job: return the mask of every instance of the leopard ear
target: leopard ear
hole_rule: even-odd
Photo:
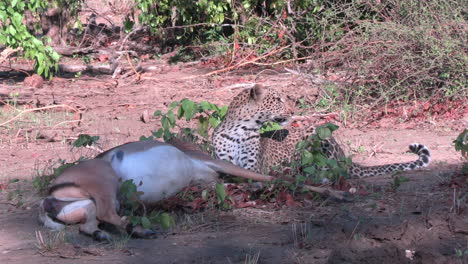
[[[250,99],[256,101],[260,101],[263,97],[265,94],[265,89],[262,85],[256,84],[250,89]]]

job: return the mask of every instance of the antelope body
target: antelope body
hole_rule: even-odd
[[[242,168],[227,162],[215,159],[199,150],[194,145],[174,139],[170,144],[152,140],[128,143],[118,146],[98,155],[95,159],[89,160],[67,169],[58,177],[49,189],[49,196],[41,202],[39,220],[46,226],[53,229],[61,229],[66,224],[80,224],[80,231],[92,236],[99,240],[107,240],[111,237],[96,226],[101,221],[111,223],[120,229],[130,231],[136,236],[145,237],[154,234],[149,230],[145,230],[140,227],[135,227],[131,231],[129,223],[121,219],[117,214],[118,201],[117,196],[119,185],[119,178],[124,181],[131,178],[137,186],[138,190],[144,192],[140,199],[147,204],[151,204],[173,195],[192,183],[207,183],[215,181],[219,173],[224,173],[236,176],[262,181],[271,181],[273,177],[259,174]]]

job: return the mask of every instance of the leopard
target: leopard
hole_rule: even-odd
[[[233,98],[228,107],[228,111],[224,119],[213,131],[212,139],[215,158],[228,161],[234,164],[259,173],[269,173],[274,168],[298,158],[295,154],[296,146],[300,141],[305,140],[313,133],[315,133],[315,128],[295,119],[293,115],[294,111],[293,102],[288,102],[286,97],[274,89],[257,84],[240,92]],[[347,173],[350,178],[365,178],[385,175],[400,171],[405,171],[423,168],[430,164],[431,156],[429,149],[423,144],[415,143],[408,146],[410,152],[418,155],[418,159],[410,162],[396,163],[374,166],[366,166],[353,162],[348,166]],[[331,136],[321,142],[321,150],[326,158],[339,160],[347,156],[335,137]],[[261,133],[260,130],[266,122],[275,122],[284,128],[277,131],[272,131]]]

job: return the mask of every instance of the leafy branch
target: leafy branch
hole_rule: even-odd
[[[45,46],[43,42],[35,37],[28,31],[26,26],[23,22],[24,18],[24,13],[26,9],[35,12],[40,9],[47,9],[48,1],[38,0],[25,1],[17,0],[7,0],[5,1],[0,1],[0,20],[1,24],[0,31],[0,42],[13,49],[21,47],[24,53],[23,56],[28,59],[31,59],[35,61],[34,65],[36,72],[40,75],[51,78],[53,71],[58,71],[58,63],[60,56],[59,54],[52,50],[51,46]]]

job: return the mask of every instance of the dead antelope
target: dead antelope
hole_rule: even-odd
[[[101,220],[115,225],[121,229],[127,229],[128,224],[117,215],[116,208],[118,204],[117,197],[117,192],[119,185],[119,178],[123,181],[130,179],[138,186],[138,190],[143,192],[141,199],[144,204],[152,204],[175,194],[191,184],[198,183],[209,183],[215,181],[219,173],[260,181],[273,181],[274,177],[256,173],[225,161],[215,159],[200,150],[192,144],[175,139],[170,144],[152,140],[127,143],[113,148],[99,155],[93,160],[86,161],[64,171],[53,184],[50,189],[50,195],[41,204],[40,220],[47,226],[54,229],[64,226],[60,223],[73,224],[80,223],[80,230],[99,240],[109,239],[109,235],[97,228],[97,223]],[[305,186],[310,190],[338,197],[345,193],[311,186]],[[153,234],[148,230],[144,230],[139,226],[130,231],[139,236],[144,237]]]

